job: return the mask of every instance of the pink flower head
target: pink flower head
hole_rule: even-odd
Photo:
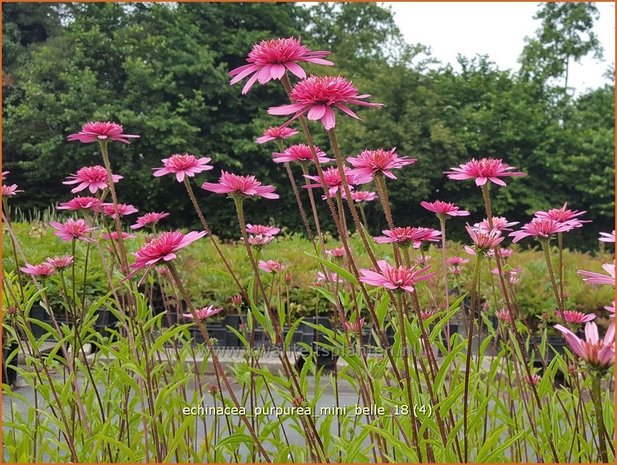
[[[380,107],[384,104],[363,102],[362,100],[371,96],[367,94],[359,95],[357,89],[348,81],[342,77],[320,76],[312,76],[299,82],[293,88],[290,96],[292,104],[269,108],[268,113],[272,115],[288,115],[293,114],[292,121],[305,113],[309,120],[320,120],[326,130],[334,128],[336,123],[334,107],[354,118],[360,119],[347,105],[352,104],[370,107]]]
[[[353,322],[347,321],[343,323],[345,328],[350,332],[361,333],[365,323],[365,318],[361,318]]]
[[[330,167],[323,171],[323,175],[325,184],[328,189],[328,194],[333,197],[339,190],[343,193],[343,182],[337,167]],[[308,184],[303,187],[307,188],[317,188],[322,187],[319,176],[315,175],[303,175],[308,179],[315,181],[315,184]],[[349,167],[344,167],[345,178],[350,188],[356,183],[356,179],[351,173]]]
[[[92,240],[87,237],[87,233],[96,229],[88,227],[86,223],[83,219],[73,220],[75,219],[68,219],[66,223],[63,224],[55,221],[50,222],[50,225],[56,230],[55,234],[62,239],[66,241],[79,240],[88,241]]]
[[[262,136],[261,136],[256,139],[256,143],[261,144],[271,141],[276,140],[283,140],[294,136],[298,134],[298,130],[284,126],[277,126],[275,127],[271,127],[265,130]]]
[[[430,255],[423,255],[422,253],[422,255],[415,257],[413,260],[415,263],[421,266],[426,266],[428,265],[432,258]]]
[[[71,255],[65,255],[61,256],[48,258],[47,257],[46,262],[56,269],[58,270],[62,270],[68,267],[73,264],[75,258]]]
[[[424,321],[425,321],[436,314],[436,311],[433,309],[428,309],[426,310],[421,310],[420,313],[420,318]]]
[[[439,217],[443,217],[444,219],[448,219],[455,216],[467,216],[470,214],[469,211],[464,210],[460,210],[460,208],[453,203],[437,200],[433,202],[422,201],[420,205],[424,208],[435,213]]]
[[[611,324],[605,335],[604,339],[599,338],[597,326],[594,322],[588,322],[585,326],[585,332],[586,340],[581,339],[569,329],[561,325],[555,325],[555,328],[561,332],[565,336],[566,340],[570,347],[576,355],[585,361],[593,368],[599,370],[606,370],[613,366],[615,359],[615,324]]]
[[[615,230],[614,230],[610,233],[600,232],[600,236],[599,241],[604,242],[610,242],[615,243]]]
[[[107,170],[102,166],[96,165],[94,166],[82,167],[74,174],[67,177],[63,184],[68,185],[79,184],[71,190],[72,193],[76,193],[88,188],[91,193],[95,193],[99,189],[103,190],[108,187],[108,175]],[[118,175],[112,175],[113,182],[116,183],[124,177]]]
[[[115,219],[116,215],[125,216],[138,212],[138,209],[133,206],[133,205],[121,203],[116,205],[112,203],[104,203],[100,205],[100,209],[103,213],[105,215]]]
[[[501,186],[506,186],[505,182],[499,178],[511,176],[525,176],[525,173],[514,171],[513,170],[517,169],[504,163],[501,159],[487,158],[483,158],[479,160],[473,159],[468,162],[457,167],[445,172],[449,179],[460,180],[474,179],[477,186],[485,185],[489,181]]]
[[[434,229],[421,227],[396,227],[391,230],[382,230],[383,236],[374,237],[375,242],[382,244],[389,243],[396,243],[402,246],[406,246],[413,244],[413,248],[420,248],[422,241],[427,241],[436,242],[440,240],[441,236],[441,232]]]
[[[131,143],[128,139],[141,137],[137,135],[124,134],[122,125],[112,122],[88,122],[83,125],[80,132],[68,136],[68,141],[72,141],[77,140],[83,143],[90,143],[98,141],[103,142],[108,141],[108,140],[121,142],[127,144]]]
[[[572,222],[566,222],[562,223],[551,219],[538,218],[534,218],[528,223],[523,226],[521,230],[510,233],[509,236],[514,237],[513,242],[516,243],[526,237],[532,236],[537,238],[539,240],[549,240],[553,234],[561,232],[567,232],[573,228]]]
[[[118,231],[114,231],[110,233],[103,233],[101,236],[102,239],[106,240],[110,240],[118,241],[119,236],[117,232]],[[126,232],[122,232],[122,239],[125,240],[135,238],[136,236],[135,234],[131,234]]]
[[[538,384],[541,380],[541,376],[537,374],[532,374],[531,377],[527,375],[526,374],[524,378],[526,383],[533,386],[537,386]]]
[[[561,318],[568,323],[578,324],[582,323],[586,323],[592,321],[596,318],[596,314],[586,314],[581,312],[575,311],[571,311],[567,310],[562,312],[557,309],[556,315]]]
[[[335,64],[330,61],[322,59],[332,52],[326,51],[312,51],[307,47],[301,44],[300,39],[292,37],[269,40],[263,40],[259,43],[254,45],[247,58],[248,64],[236,68],[228,73],[232,77],[230,84],[232,85],[251,75],[242,90],[243,95],[249,91],[257,80],[261,85],[273,80],[280,80],[288,70],[301,79],[306,78],[306,72],[297,64],[303,62],[331,66]]]
[[[219,313],[223,311],[223,309],[219,307],[215,307],[214,305],[209,305],[209,306],[195,310],[196,315],[199,320],[204,320]],[[193,319],[193,313],[183,313],[182,316],[191,320]]]
[[[312,162],[313,158],[310,147],[305,144],[297,144],[290,146],[281,153],[277,152],[272,153],[274,163],[296,162],[305,163]],[[334,161],[327,157],[325,153],[315,145],[315,150],[319,163],[323,164]]]
[[[248,243],[254,247],[263,247],[268,244],[274,240],[274,237],[272,236],[258,234],[256,235],[250,235],[248,238]]]
[[[210,305],[206,307],[194,310],[196,315],[199,320],[204,320],[213,316],[221,312],[222,308]],[[192,313],[181,314],[185,319],[194,319]]]
[[[339,275],[334,272],[326,271],[326,275],[321,271],[317,273],[315,281],[317,285],[320,285],[326,283],[341,284],[345,282]]]
[[[469,260],[461,257],[455,256],[446,259],[447,264],[455,266],[461,266],[465,264],[469,263]]]
[[[83,209],[84,210],[88,210],[90,209],[95,210],[99,207],[101,203],[99,199],[95,197],[87,196],[77,196],[72,199],[66,202],[61,203],[57,208],[59,210],[65,210],[74,211]]]
[[[256,180],[255,176],[250,175],[244,176],[233,174],[223,170],[218,183],[214,183],[204,182],[201,187],[202,189],[220,194],[228,194],[229,197],[239,197],[244,198],[249,197],[260,196],[269,199],[276,199],[280,196],[274,192],[275,188],[270,185],[262,185],[262,183]]]
[[[7,185],[2,184],[2,197],[12,197],[16,195],[18,193],[23,192],[23,190],[19,190],[17,184]]]
[[[333,258],[338,259],[342,259],[346,256],[346,252],[344,247],[336,247],[338,248],[328,249],[330,250],[325,250],[326,255],[330,256]]]
[[[508,222],[505,217],[492,217],[493,228],[490,227],[488,219],[484,219],[482,222],[474,224],[474,228],[475,228],[483,232],[487,232],[491,230],[491,229],[495,229],[501,232],[507,231],[511,231],[512,229],[508,227],[518,224],[520,222]]]
[[[508,280],[510,284],[514,285],[520,281],[518,276],[522,270],[520,267],[513,268],[509,266],[505,266],[507,267],[502,268],[504,278]],[[500,269],[496,268],[491,269],[491,273],[498,275]]]
[[[145,244],[134,254],[136,258],[132,267],[138,269],[151,266],[162,261],[169,261],[176,258],[176,253],[183,248],[206,235],[205,231],[198,232],[194,231],[184,234],[178,231],[164,232],[155,237]]]
[[[499,320],[504,322],[510,324],[513,322],[511,315],[508,309],[504,308],[503,308],[496,312],[496,316]]]
[[[379,272],[367,269],[360,269],[361,276],[360,281],[370,285],[382,287],[392,290],[401,291],[414,292],[415,286],[417,282],[433,278],[436,273],[423,274],[428,268],[417,269],[417,265],[410,268],[403,266],[397,268],[390,265],[384,260],[377,261]]]
[[[615,264],[603,264],[602,267],[608,274],[608,275],[601,273],[594,272],[582,270],[578,270],[577,273],[581,276],[583,280],[591,284],[598,284],[602,285],[604,284],[608,285],[615,286]]]
[[[466,229],[472,240],[476,248],[477,249],[485,252],[498,246],[505,238],[501,236],[501,232],[495,229],[487,232],[483,232],[477,229],[473,228],[467,223]]]
[[[196,174],[213,169],[213,166],[206,164],[211,161],[211,158],[205,157],[198,158],[194,155],[190,154],[174,154],[167,158],[162,160],[164,166],[161,168],[153,168],[155,177],[159,177],[168,174],[175,174],[177,181],[183,183],[185,176],[192,177]]]
[[[131,229],[139,229],[148,226],[153,226],[157,223],[162,219],[169,216],[169,213],[165,212],[150,212],[138,217],[135,224],[130,226]]]
[[[404,156],[400,156],[396,154],[396,148],[389,150],[380,149],[374,150],[365,150],[355,157],[348,157],[347,160],[353,167],[351,173],[357,177],[359,183],[363,184],[371,181],[375,175],[381,174],[391,179],[396,179],[396,177],[392,172],[393,169],[400,169],[407,165],[415,163],[417,159]]]
[[[268,273],[273,273],[282,272],[285,268],[285,266],[281,263],[274,260],[270,260],[266,261],[260,260],[258,266],[259,264],[259,268]]]
[[[38,276],[45,277],[49,276],[55,272],[55,267],[51,263],[45,262],[35,265],[27,264],[23,267],[20,267],[20,270],[25,273],[34,276]]]
[[[357,203],[364,202],[374,201],[377,197],[376,193],[371,191],[353,191],[355,192],[351,192],[352,200]]]
[[[246,224],[246,230],[248,234],[262,235],[267,236],[275,236],[280,232],[280,228],[272,226]]]
[[[589,220],[580,220],[578,217],[586,213],[586,211],[581,211],[571,210],[567,208],[567,201],[560,209],[551,209],[547,211],[538,211],[534,214],[537,218],[548,219],[561,223],[568,223],[573,228],[578,228],[583,226],[583,223],[592,222]]]
[[[243,298],[241,294],[235,294],[237,295],[233,295],[230,299],[231,303],[236,306],[240,306],[243,302]]]

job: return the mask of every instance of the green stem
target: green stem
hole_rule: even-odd
[[[554,273],[552,262],[550,255],[549,241],[545,239],[544,240],[540,240],[544,254],[545,259],[550,280],[553,292],[556,300],[556,304],[559,309],[563,312],[564,310],[563,303],[560,298],[559,290],[557,285]]]
[[[603,464],[608,462],[608,455],[606,441],[606,435],[607,435],[604,421],[602,405],[601,386],[601,381],[602,377],[600,373],[594,373],[592,376],[592,398],[595,410],[596,419],[598,430],[600,460]]]
[[[468,462],[468,410],[469,384],[471,357],[472,348],[473,330],[475,322],[475,316],[479,290],[479,279],[481,267],[481,253],[478,249],[476,257],[476,265],[474,271],[472,282],[472,288],[468,334],[467,348],[465,370],[464,392],[463,405],[463,417],[464,458],[464,462]]]

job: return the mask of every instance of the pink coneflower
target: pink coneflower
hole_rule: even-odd
[[[513,320],[512,319],[511,315],[508,309],[504,308],[501,309],[495,313],[496,316],[499,320],[509,324],[511,324]]]
[[[382,244],[389,243],[396,243],[402,246],[406,246],[413,244],[413,248],[420,248],[422,241],[438,242],[441,237],[441,232],[431,228],[417,227],[396,227],[391,230],[382,230],[383,236],[374,237],[375,242]]]
[[[477,186],[485,185],[489,181],[501,186],[506,186],[505,182],[499,178],[511,176],[525,176],[524,172],[511,171],[517,169],[504,163],[501,159],[488,158],[484,158],[477,160],[474,158],[468,162],[457,167],[445,172],[449,179],[460,180],[474,179]]]
[[[298,134],[298,130],[284,126],[278,126],[274,127],[271,127],[265,130],[262,136],[256,138],[256,143],[261,144],[271,141],[276,140],[283,140],[294,136]]]
[[[280,80],[288,70],[301,79],[306,78],[306,72],[297,64],[303,62],[331,66],[335,64],[330,61],[322,59],[332,52],[326,51],[312,51],[307,47],[301,44],[300,39],[291,37],[268,40],[264,40],[254,45],[247,58],[248,64],[236,68],[228,73],[232,77],[230,84],[232,85],[251,75],[242,90],[243,95],[249,91],[257,80],[261,85],[273,80]]]
[[[17,184],[7,185],[2,184],[2,197],[12,197],[16,195],[18,193],[23,192],[23,190],[19,190]]]
[[[48,263],[56,269],[58,270],[62,270],[72,265],[74,261],[74,258],[71,254],[62,256],[47,258],[46,261]]]
[[[218,183],[214,183],[204,182],[201,187],[202,189],[220,194],[228,194],[229,197],[239,197],[244,198],[258,196],[270,199],[275,199],[280,198],[278,194],[274,193],[275,188],[270,185],[263,185],[252,175],[244,176],[233,174],[222,170]]]
[[[99,206],[100,211],[105,215],[115,219],[116,215],[125,216],[138,212],[138,209],[133,206],[133,205],[121,203],[115,205],[112,203],[104,203]]]
[[[169,216],[169,213],[165,212],[150,212],[138,217],[135,224],[130,226],[131,229],[140,229],[147,226],[152,226],[159,222],[162,219]]]
[[[561,223],[568,223],[573,228],[578,228],[583,226],[583,223],[592,222],[589,220],[581,220],[577,217],[586,213],[586,211],[581,211],[571,210],[567,208],[567,201],[560,209],[551,209],[547,211],[538,211],[534,214],[537,218],[548,219]]]
[[[417,269],[417,265],[410,268],[403,266],[397,268],[390,265],[384,260],[377,261],[379,272],[367,269],[360,269],[361,276],[360,281],[370,285],[382,287],[392,290],[401,291],[414,292],[416,282],[430,279],[434,277],[436,273],[423,274],[428,268]]]
[[[325,283],[341,284],[345,282],[339,275],[334,272],[327,271],[325,274],[323,272],[319,271],[316,275],[315,281],[316,285],[321,285]]]
[[[615,264],[603,264],[602,267],[608,274],[608,275],[600,273],[582,270],[578,270],[577,273],[581,276],[583,280],[591,284],[598,284],[603,285],[605,284],[615,286]]]
[[[34,276],[46,277],[49,276],[55,272],[55,267],[51,263],[45,262],[35,265],[27,264],[19,269],[27,274]]]
[[[59,210],[67,210],[74,211],[84,209],[82,210],[87,210],[91,209],[95,210],[101,203],[99,199],[95,197],[87,196],[78,196],[68,201],[62,203],[56,208]]]
[[[68,136],[68,141],[73,141],[77,140],[83,143],[90,143],[98,141],[103,142],[111,140],[127,144],[131,143],[128,139],[141,137],[138,135],[124,134],[122,125],[112,122],[88,122],[83,125],[80,132]]]
[[[612,304],[609,306],[604,306],[604,309],[611,313],[612,314],[608,316],[615,319],[615,301],[612,301]]]
[[[183,183],[185,176],[192,177],[201,172],[211,170],[215,167],[207,164],[212,158],[206,157],[197,158],[195,155],[189,154],[173,154],[168,158],[162,159],[164,166],[161,168],[153,168],[154,172],[152,176],[159,177],[169,174],[175,174],[177,181]]]
[[[494,229],[490,231],[486,232],[482,232],[479,230],[474,228],[467,224],[466,229],[476,248],[477,249],[485,252],[498,246],[504,239],[501,235],[500,231]],[[470,253],[467,247],[465,249]]]
[[[422,201],[420,204],[423,208],[435,213],[439,217],[446,219],[456,216],[468,216],[471,212],[464,210],[460,210],[460,208],[453,203],[437,200],[433,202]]]
[[[212,305],[195,310],[196,317],[200,320],[204,320],[213,316],[219,313],[224,309]],[[186,313],[181,315],[187,319],[194,319],[193,315],[190,313]]]
[[[383,175],[391,179],[396,179],[396,177],[392,172],[393,169],[400,169],[407,165],[415,163],[417,159],[404,156],[400,156],[396,154],[396,148],[389,150],[380,149],[374,150],[365,150],[355,157],[348,157],[347,160],[353,167],[351,174],[357,177],[358,182],[362,184],[370,182],[375,175]]]
[[[55,221],[50,222],[50,225],[56,230],[55,234],[62,239],[66,241],[79,240],[88,241],[92,240],[87,237],[87,233],[95,230],[97,228],[89,227],[83,219],[73,220],[75,219],[68,219],[66,223],[63,224]]]
[[[540,240],[549,240],[555,233],[570,231],[573,227],[571,222],[562,223],[551,219],[538,218],[534,218],[528,223],[523,226],[521,230],[510,233],[509,236],[513,236],[513,242],[515,243],[523,239],[523,238],[532,236]]]
[[[575,311],[571,311],[567,310],[562,312],[558,310],[556,312],[557,316],[561,318],[568,323],[578,324],[582,323],[586,323],[592,321],[596,318],[596,314],[586,314],[581,312]]]
[[[118,232],[114,231],[110,233],[103,233],[101,236],[102,239],[107,240],[112,240],[117,241],[119,237]],[[130,234],[126,232],[122,232],[122,239],[125,240],[134,238],[137,236],[134,234]]]
[[[614,365],[615,359],[615,327],[614,323],[610,325],[603,340],[599,338],[597,326],[594,322],[588,322],[585,326],[585,332],[586,340],[581,339],[569,329],[559,324],[554,326],[565,336],[567,342],[576,355],[588,363],[592,368],[600,370],[605,370]]]
[[[263,247],[268,244],[274,240],[274,237],[265,235],[258,234],[256,235],[250,235],[248,238],[248,242],[251,246],[258,247]]]
[[[488,232],[493,229],[503,232],[513,230],[509,227],[515,225],[520,222],[510,222],[504,217],[492,217],[493,228],[490,227],[488,219],[484,219],[482,222],[474,224],[474,227],[482,232]]]
[[[377,193],[370,191],[355,191],[350,193],[353,201],[357,203],[364,202],[374,201],[377,197]],[[346,198],[345,195],[344,198]]]
[[[277,163],[294,162],[307,163],[313,161],[313,157],[309,146],[305,144],[296,144],[285,149],[283,153],[275,152],[273,154],[273,161]],[[314,148],[320,164],[332,162],[333,160],[327,157],[325,153],[316,146]]]
[[[337,167],[330,167],[323,171],[323,175],[325,184],[328,189],[328,194],[333,197],[339,190],[343,193],[343,188],[342,186],[343,182]],[[315,175],[304,175],[305,178],[315,181],[315,184],[308,184],[303,187],[307,188],[317,188],[322,187],[319,176]],[[356,184],[356,178],[349,172],[351,171],[348,167],[344,167],[345,176],[347,183],[351,189],[354,184]]]
[[[169,261],[176,258],[176,253],[183,248],[206,235],[205,231],[198,232],[194,231],[184,234],[178,231],[171,232],[163,232],[145,244],[134,254],[136,258],[135,263],[131,265],[134,268],[139,269],[150,266],[162,261]]]
[[[524,378],[526,383],[533,386],[537,386],[538,384],[541,380],[541,376],[537,374],[532,374],[531,377],[527,375],[524,376]]]
[[[469,260],[461,257],[455,256],[451,257],[448,257],[446,260],[447,264],[454,266],[461,266],[465,264],[469,263]]]
[[[239,306],[242,305],[243,301],[243,298],[241,294],[235,294],[237,295],[233,295],[230,299],[231,303],[235,306]]]
[[[500,248],[501,256],[506,259],[513,255],[513,250],[508,248]],[[495,249],[490,249],[486,254],[487,256],[491,258],[495,256]]]
[[[342,259],[346,256],[346,252],[344,247],[336,247],[338,248],[329,249],[325,250],[326,255],[330,256],[333,258],[338,259]]]
[[[274,260],[270,260],[266,261],[260,260],[258,266],[259,264],[259,268],[266,272],[270,273],[274,273],[281,272],[285,269],[285,266],[281,263]]]
[[[417,264],[421,266],[427,266],[431,260],[433,258],[429,255],[421,255],[417,257],[412,260]]]
[[[82,167],[74,174],[67,177],[63,184],[68,185],[76,184],[78,185],[71,190],[72,193],[76,193],[86,189],[93,193],[100,189],[102,190],[108,187],[108,175],[107,170],[102,166],[96,165],[94,166]],[[123,178],[121,175],[112,175],[113,182],[116,183]]]
[[[519,282],[520,280],[518,276],[522,270],[520,267],[512,268],[508,266],[502,269],[505,279],[507,279],[509,283],[513,285]],[[491,269],[491,273],[498,275],[500,269],[496,268]]]
[[[614,230],[610,233],[600,232],[600,234],[599,241],[604,242],[608,242],[615,243],[615,230]]]
[[[420,318],[424,321],[425,321],[436,314],[436,311],[433,309],[428,309],[426,310],[421,310],[420,313]]]
[[[293,88],[290,96],[292,104],[269,108],[268,113],[272,115],[288,115],[293,114],[292,121],[305,114],[309,120],[320,120],[326,130],[334,128],[336,123],[334,107],[354,118],[360,119],[347,105],[351,104],[370,107],[380,107],[384,104],[363,102],[362,100],[371,96],[367,94],[359,95],[357,89],[348,81],[342,77],[320,76],[312,76],[299,82]]]
[[[365,318],[361,318],[353,322],[347,321],[343,323],[345,328],[350,332],[361,333],[365,323]]]
[[[269,236],[275,236],[280,232],[280,228],[272,226],[262,225],[258,225],[246,224],[246,230],[248,234],[260,235]]]

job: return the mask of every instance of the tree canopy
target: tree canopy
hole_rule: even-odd
[[[318,4],[311,7],[287,3],[211,3],[143,4],[87,3],[64,4],[3,4],[5,87],[3,97],[3,169],[11,170],[11,180],[25,189],[19,200],[21,208],[41,208],[71,198],[63,179],[83,165],[98,163],[97,147],[66,143],[66,136],[89,120],[112,120],[123,124],[128,132],[142,135],[136,144],[112,147],[113,169],[126,178],[117,186],[122,200],[136,205],[142,212],[169,210],[176,226],[196,226],[196,217],[181,185],[167,178],[153,179],[152,169],[171,153],[186,152],[212,157],[217,169],[207,175],[216,178],[219,168],[257,175],[260,180],[277,185],[282,198],[264,208],[252,203],[247,213],[253,222],[273,221],[296,231],[302,231],[293,196],[287,186],[284,170],[270,161],[274,147],[255,145],[255,139],[266,128],[282,121],[265,113],[270,106],[284,103],[286,96],[279,85],[256,86],[244,97],[237,86],[229,86],[228,71],[243,64],[253,43],[266,38],[298,36],[313,50],[331,50],[337,68],[310,67],[309,72],[342,74],[384,106],[380,111],[361,111],[362,122],[338,118],[339,139],[346,156],[368,148],[397,147],[399,153],[418,158],[418,164],[403,170],[399,180],[389,185],[395,218],[402,225],[431,225],[434,219],[418,205],[421,200],[450,200],[481,215],[481,198],[470,184],[447,181],[442,171],[478,156],[497,156],[531,175],[495,192],[495,210],[513,220],[527,221],[532,211],[560,206],[566,201],[577,210],[587,210],[594,223],[577,235],[581,246],[593,244],[598,230],[612,230],[614,205],[614,84],[591,90],[574,98],[563,94],[564,83],[553,80],[565,74],[569,61],[600,50],[592,28],[596,12],[593,6],[541,6],[538,15],[544,26],[522,51],[520,71],[501,70],[486,57],[459,57],[460,71],[434,61],[425,44],[406,44],[389,9],[373,4]],[[235,216],[226,201],[218,196],[200,195],[216,234],[236,237]],[[378,210],[368,210],[376,230],[382,226]],[[315,142],[328,152],[327,137],[319,134]]]

